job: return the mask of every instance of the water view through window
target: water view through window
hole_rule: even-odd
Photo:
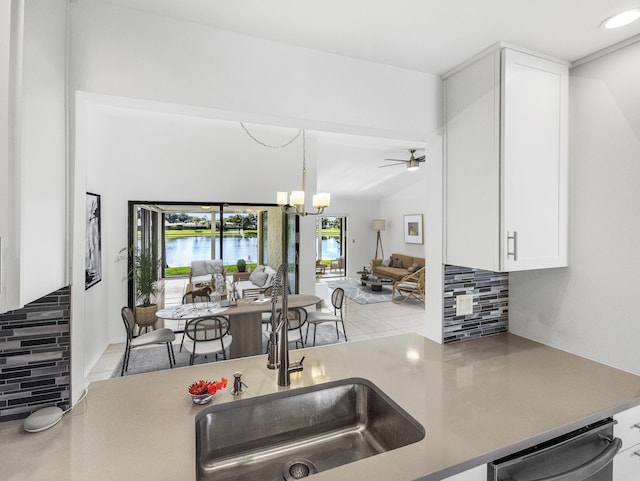
[[[168,267],[179,267],[190,266],[191,260],[206,259],[211,259],[211,236],[186,236],[188,237],[166,238],[166,262]],[[224,259],[225,264],[233,264],[241,258],[255,262],[258,257],[258,237],[244,237],[224,237],[223,244]],[[340,257],[340,246],[339,239],[335,237],[323,237],[322,242],[322,260],[331,260]]]

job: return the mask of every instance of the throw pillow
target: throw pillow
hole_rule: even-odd
[[[268,266],[265,266],[264,270],[267,274],[268,276],[264,286],[267,287],[272,285],[273,283],[273,279],[276,273],[276,271],[272,268]]]
[[[416,271],[419,267],[417,263],[413,263],[407,270],[412,273]]]
[[[402,262],[400,258],[393,258],[392,263],[392,267],[397,268],[402,268]]]
[[[249,276],[249,280],[254,284],[259,287],[263,287],[268,277],[268,273],[263,270],[258,270],[260,271],[255,271]]]
[[[383,260],[381,265],[385,267],[389,267],[391,264],[391,259],[389,258],[390,259],[385,259]]]

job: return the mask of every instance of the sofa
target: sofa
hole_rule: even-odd
[[[390,278],[397,281],[425,266],[425,258],[409,256],[403,254],[393,253],[389,258],[381,260],[381,264],[374,267],[373,272],[374,276]]]

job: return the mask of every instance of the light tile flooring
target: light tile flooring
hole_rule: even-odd
[[[414,333],[425,334],[425,308],[415,301],[408,301],[403,304],[395,304],[390,302],[362,305],[356,303],[345,297],[345,305],[344,309],[345,327],[349,341],[353,341],[384,337],[405,333]],[[88,382],[110,378],[112,373],[122,356],[125,343],[109,345],[88,377]],[[186,283],[186,279],[178,279],[167,282],[164,293],[165,295],[164,306],[180,304]],[[182,326],[179,321],[166,321],[164,326],[180,330]],[[330,297],[325,300],[324,310],[332,312]]]

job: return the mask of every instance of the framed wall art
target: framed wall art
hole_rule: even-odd
[[[91,193],[86,193],[86,237],[85,260],[85,290],[98,283],[102,279],[101,254],[101,202],[100,195]]]
[[[423,244],[423,214],[412,214],[410,215],[404,215],[404,237],[405,243],[416,244]]]

